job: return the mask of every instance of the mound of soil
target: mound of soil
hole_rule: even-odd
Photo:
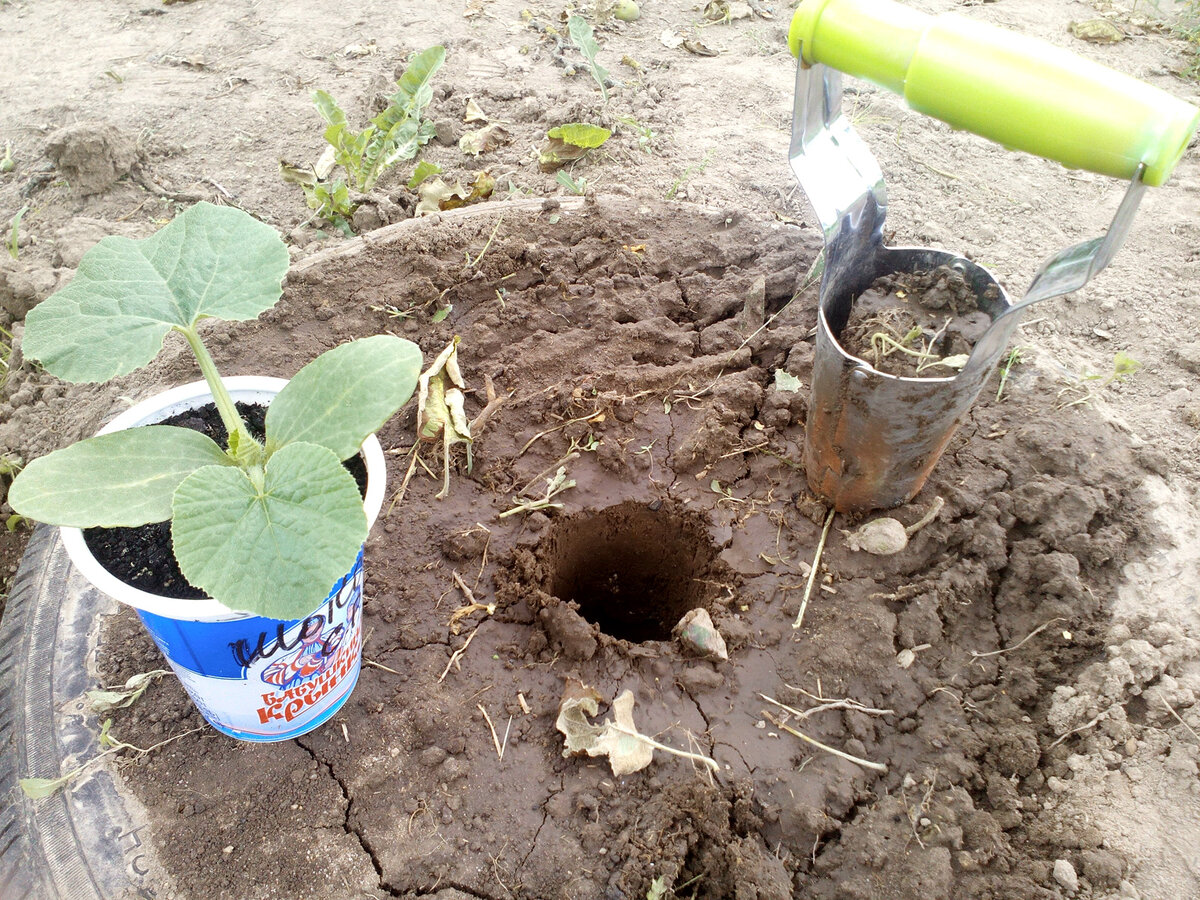
[[[849,318],[838,339],[845,352],[871,364],[878,372],[904,377],[950,377],[962,368],[975,343],[991,324],[991,317],[980,309],[974,291],[959,272],[948,266],[940,266],[932,270],[882,276],[855,300]],[[994,286],[987,289],[998,295]]]
[[[1068,428],[1055,408],[1055,385],[1027,366],[999,404],[985,393],[915,503],[893,514],[909,525],[939,496],[946,508],[899,553],[884,559],[849,550],[836,521],[802,629],[792,630],[825,513],[798,471],[807,393],[777,388],[778,369],[809,383],[816,291],[796,293],[820,246],[813,233],[724,212],[605,203],[508,209],[498,226],[494,216],[451,216],[392,227],[293,270],[279,309],[214,341],[223,370],[289,375],[314,352],[353,337],[391,329],[415,340],[430,359],[457,334],[471,416],[483,408],[485,375],[504,399],[474,442],[472,470],[457,453],[449,498],[440,502],[440,444],[417,445],[411,408],[383,428],[394,490],[404,482],[413,451],[423,459],[368,541],[363,676],[342,713],[318,731],[284,745],[243,745],[207,729],[121,768],[128,787],[147,808],[159,859],[145,886],[183,898],[325,897],[644,898],[654,882],[694,898],[998,898],[1059,896],[1055,862],[1118,878],[1125,864],[1084,821],[1066,831],[1040,799],[1066,773],[1074,741],[1050,715],[1052,693],[1098,656],[1117,568],[1140,536],[1128,437],[1086,408],[1073,409]],[[649,769],[615,778],[604,759],[565,758],[555,721],[566,678],[592,685],[607,700],[632,690],[636,725],[661,742],[715,758],[720,774],[658,751]],[[120,738],[144,747],[201,722],[177,684],[164,680],[112,722]],[[98,655],[109,684],[161,665],[156,650],[127,611],[109,621]],[[669,633],[680,615],[705,607],[730,648],[727,663],[690,655]],[[535,511],[499,515],[545,494],[559,467],[573,483]],[[803,743],[778,723],[887,770],[883,773]],[[445,321],[432,320],[436,297],[452,307]]]

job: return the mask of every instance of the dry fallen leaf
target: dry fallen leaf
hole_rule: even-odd
[[[592,757],[607,756],[615,776],[631,774],[647,767],[653,760],[653,748],[637,730],[632,719],[632,709],[635,701],[632,692],[626,690],[611,703],[614,719],[595,726],[588,717],[597,715],[601,697],[594,689],[574,679],[567,682],[555,727],[566,737],[564,756],[585,754]]]
[[[485,123],[489,121],[488,117],[482,110],[473,97],[467,100],[463,121],[467,123],[480,122]]]

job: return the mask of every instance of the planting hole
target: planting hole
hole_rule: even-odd
[[[713,574],[717,553],[701,521],[664,505],[627,502],[596,513],[583,513],[560,520],[543,545],[548,573],[545,590],[563,600],[576,602],[583,617],[613,637],[634,642],[671,639],[671,630],[686,612],[697,607],[708,608],[719,589]]]

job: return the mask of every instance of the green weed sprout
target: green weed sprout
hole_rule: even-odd
[[[368,529],[356,481],[341,464],[411,397],[421,366],[421,351],[411,342],[383,334],[336,346],[301,369],[269,404],[263,443],[248,433],[200,337],[198,324],[205,319],[252,320],[278,302],[289,253],[276,231],[239,210],[200,202],[147,239],[108,236],[85,255],[72,282],[33,309],[27,316],[23,351],[58,377],[74,382],[104,382],[152,362],[169,331],[181,334],[193,350],[229,436],[226,448],[194,430],[155,424],[93,437],[29,462],[9,487],[8,502],[21,515],[51,524],[81,528],[131,526],[170,520],[175,555],[187,581],[230,608],[279,619],[302,618],[325,598],[331,585],[353,566]]]

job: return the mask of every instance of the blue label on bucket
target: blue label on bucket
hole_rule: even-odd
[[[284,620],[250,616],[223,622],[199,622],[173,619],[144,612],[138,613],[204,717],[219,730],[244,740],[261,741],[283,740],[307,732],[325,721],[342,705],[356,681],[361,663],[363,559],[361,549],[353,569],[335,585],[322,605],[304,619]]]

